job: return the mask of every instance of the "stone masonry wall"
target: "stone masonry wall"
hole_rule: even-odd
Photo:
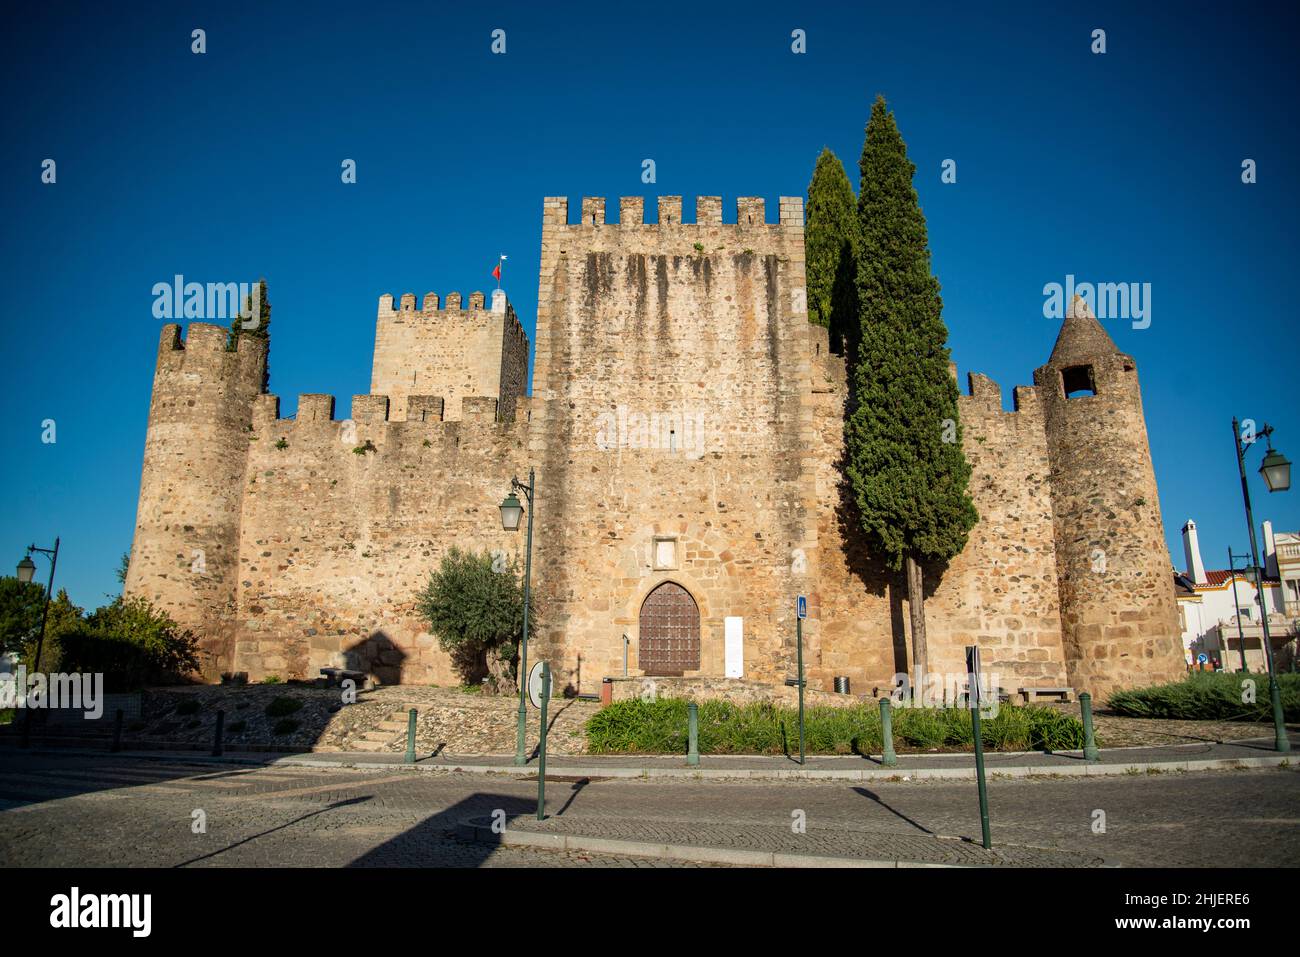
[[[1060,686],[1064,675],[1047,448],[1042,415],[1033,388],[1016,389],[1016,412],[1002,411],[1000,388],[981,374],[969,376],[971,394],[958,399],[964,452],[972,467],[970,491],[980,517],[963,551],[938,575],[928,571],[926,594],[927,634],[931,672],[965,672],[964,647],[979,643],[984,670],[998,673],[1001,686],[1012,691],[1025,686]],[[858,537],[856,519],[842,471],[844,418],[847,389],[844,359],[828,353],[826,329],[816,328],[813,385],[818,425],[819,576],[815,607],[821,620],[821,644],[813,647],[810,686],[831,690],[834,676],[847,675],[856,694],[889,687],[892,674],[913,668],[905,580],[873,557]]]
[[[526,392],[528,342],[514,311],[502,294],[494,301],[492,309],[486,309],[482,292],[471,293],[467,308],[462,308],[460,293],[452,292],[441,306],[437,294],[428,293],[417,310],[415,294],[403,294],[395,309],[392,295],[381,296],[378,307],[371,393],[390,396],[394,421],[405,420],[409,395],[437,396],[443,399],[446,420],[459,420],[465,398],[483,396],[499,399],[503,418],[513,417],[515,399]]]
[[[523,534],[502,531],[499,508],[513,474],[526,470],[524,450],[527,421],[497,423],[494,401],[460,421],[391,419],[384,396],[355,396],[352,423],[334,420],[332,395],[303,395],[295,420],[278,419],[278,398],[268,394],[257,399],[243,502],[236,666],[257,680],[266,675],[316,678],[320,667],[341,666],[372,672],[383,682],[454,684],[460,680],[415,608],[415,597],[451,545],[478,552],[500,550],[522,568]]]
[[[815,550],[814,502],[807,447],[812,439],[801,200],[783,200],[779,224],[766,223],[762,199],[739,199],[737,224],[722,224],[720,198],[699,197],[695,224],[682,224],[680,197],[660,197],[658,225],[644,224],[642,199],[623,198],[617,225],[606,221],[604,199],[584,198],[579,223],[568,224],[567,199],[545,200],[533,415],[533,455],[538,461],[539,597],[543,604],[539,653],[549,654],[563,685],[595,694],[603,676],[621,673],[623,633],[632,639],[631,664],[637,669],[639,612],[646,595],[664,581],[675,581],[692,593],[701,618],[701,673],[724,673],[724,618],[744,618],[745,676],[780,682],[793,667],[793,602],[814,570],[797,556]],[[676,567],[655,568],[655,538],[676,537]]]
[[[1177,612],[1135,362],[1111,347],[1108,355],[1060,355],[1034,373],[1045,409],[1052,468],[1051,480],[1060,578],[1063,639],[1070,685],[1100,696],[1118,687],[1177,680],[1185,674]],[[1063,368],[1090,366],[1097,394],[1067,398],[1062,383]]]
[[[179,325],[169,324],[162,328],[152,393],[135,530],[124,594],[144,597],[199,636],[203,674],[213,680],[228,666],[233,650],[241,503],[251,403],[261,390],[266,358],[266,343],[249,336],[240,338],[237,351],[227,351],[228,329],[219,326],[193,322],[182,340]]]

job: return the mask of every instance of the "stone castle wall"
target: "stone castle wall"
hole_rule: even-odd
[[[927,570],[926,593],[927,637],[931,672],[965,672],[964,647],[979,644],[984,670],[997,673],[1003,687],[1061,686],[1065,681],[1046,434],[1034,388],[1016,388],[1016,412],[1003,411],[1000,388],[985,376],[970,375],[970,394],[958,398],[964,452],[972,468],[970,491],[980,517],[963,552],[939,572]],[[861,543],[854,508],[841,469],[844,451],[843,428],[847,397],[845,359],[828,351],[826,330],[817,328],[815,334],[814,394],[818,427],[817,481],[820,571],[814,607],[820,619],[820,643],[812,645],[810,682],[829,689],[835,675],[848,676],[855,692],[889,688],[893,674],[913,670],[905,578],[873,558]]]
[[[640,674],[640,610],[648,594],[667,581],[686,589],[699,611],[700,660],[680,681],[722,681],[727,619],[743,622],[745,681],[779,685],[795,671],[794,596],[808,595],[804,660],[811,687],[828,691],[840,674],[866,695],[912,665],[905,583],[864,548],[841,472],[847,389],[844,359],[828,352],[826,331],[807,322],[802,199],[783,198],[772,223],[761,199],[739,198],[734,222],[724,223],[719,197],[698,197],[694,223],[683,223],[681,197],[660,197],[657,223],[646,223],[642,198],[622,198],[617,222],[607,221],[604,199],[584,198],[573,224],[564,197],[545,200],[533,396],[527,398],[528,342],[502,292],[487,310],[479,293],[462,310],[458,295],[379,300],[372,394],[353,397],[350,420],[338,421],[329,395],[303,395],[295,419],[279,419],[278,398],[262,394],[266,345],[247,337],[230,353],[225,329],[195,323],[182,343],[177,326],[165,327],[158,357],[127,594],[145,595],[202,636],[207,677],[237,669],[251,676],[312,677],[324,666],[370,671],[382,681],[447,684],[460,680],[415,609],[416,594],[451,546],[522,558],[525,531],[503,532],[498,507],[515,477],[536,469],[534,588],[538,614],[530,661],[545,655],[568,690],[595,694],[606,675],[621,675],[626,635],[631,676]],[[964,672],[963,647],[975,643],[1004,688],[1071,685],[1092,691],[1181,675],[1181,651],[1136,373],[1101,330],[1068,322],[1051,360],[1005,411],[999,386],[976,374],[959,402],[963,447],[973,469],[970,490],[980,516],[966,549],[943,570],[926,570],[930,671]],[[1061,370],[1087,363],[1097,395],[1066,399]]]
[[[452,292],[441,305],[437,294],[427,293],[418,309],[414,293],[403,294],[395,308],[392,295],[381,296],[378,307],[371,393],[390,396],[393,420],[405,419],[408,395],[440,396],[445,400],[444,417],[449,420],[461,419],[463,401],[470,397],[491,396],[499,399],[502,418],[513,418],[515,400],[527,391],[528,341],[512,307],[501,293],[487,310],[482,292],[472,293],[465,309],[459,293]]]
[[[352,421],[334,420],[332,395],[303,395],[296,419],[278,419],[278,398],[263,394],[255,405],[241,520],[240,579],[234,666],[256,680],[265,675],[315,677],[321,667],[344,667],[371,672],[384,682],[455,684],[460,681],[415,608],[415,597],[449,547],[502,553],[522,565],[521,536],[502,531],[499,507],[514,473],[526,470],[526,420],[497,423],[495,401],[478,401],[478,408],[459,421],[384,417],[384,396],[355,396]]]
[[[245,477],[245,449],[253,399],[261,390],[266,361],[265,342],[243,336],[236,351],[227,350],[227,328],[194,322],[183,340],[178,324],[164,325],[160,339],[149,414],[136,523],[124,593],[143,596],[199,636],[204,675],[214,677],[233,657],[241,507]]]
[[[567,199],[547,199],[544,217],[533,409],[539,487],[540,559],[534,566],[544,610],[539,643],[567,686],[595,694],[603,676],[620,670],[626,633],[634,668],[639,658],[639,610],[648,593],[667,580],[685,586],[700,607],[700,672],[720,675],[724,668],[724,620],[744,618],[745,676],[777,682],[793,671],[793,596],[806,589],[811,569],[796,556],[815,550],[814,500],[807,446],[812,438],[801,200],[782,200],[780,222],[767,224],[762,200],[740,199],[737,223],[723,224],[719,197],[700,197],[694,224],[682,224],[680,196],[659,200],[658,224],[645,224],[641,198],[622,199],[618,224],[606,221],[604,199],[584,198],[578,223],[568,224]],[[673,538],[671,567],[658,567],[656,539]]]
[[[1149,451],[1135,360],[1113,349],[1105,354],[1065,350],[1059,345],[1050,362],[1034,374],[1045,408],[1052,463],[1051,484],[1062,600],[1062,636],[1070,685],[1101,695],[1114,688],[1181,678],[1186,672],[1154,472]],[[1067,369],[1088,369],[1096,394],[1067,398],[1062,374]],[[1080,318],[1077,322],[1091,331],[1097,320]],[[1069,318],[1062,339],[1076,320]]]

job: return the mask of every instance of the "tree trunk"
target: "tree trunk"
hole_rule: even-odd
[[[922,682],[929,672],[925,622],[922,567],[909,555],[906,559],[906,568],[908,591],[909,616],[913,648],[913,670],[920,669]]]
[[[493,693],[500,695],[507,695],[516,694],[518,689],[515,683],[514,668],[514,659],[501,657],[496,649],[491,648],[486,651],[486,662],[488,673],[488,682]]]

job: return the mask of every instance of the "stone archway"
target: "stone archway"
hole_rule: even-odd
[[[700,670],[700,612],[694,599],[684,587],[672,581],[665,581],[650,592],[642,603],[639,620],[638,665],[645,675],[679,676],[686,672]]]

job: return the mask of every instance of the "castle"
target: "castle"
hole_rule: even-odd
[[[779,686],[795,672],[795,595],[808,596],[804,657],[810,688],[828,690],[837,676],[864,694],[910,668],[905,586],[871,557],[857,534],[842,477],[846,366],[806,314],[803,199],[782,197],[776,222],[768,222],[762,198],[739,198],[734,222],[724,223],[720,197],[697,198],[694,223],[683,223],[681,197],[659,197],[657,223],[645,223],[643,198],[621,198],[617,223],[607,222],[605,199],[584,197],[576,224],[563,197],[544,199],[533,390],[527,395],[528,340],[504,293],[460,295],[380,297],[371,392],[353,397],[349,419],[338,420],[332,395],[301,395],[294,418],[280,418],[278,397],[263,392],[266,344],[247,335],[229,352],[225,327],[165,325],[157,359],[127,593],[146,596],[201,637],[205,672],[311,678],[326,666],[353,666],[387,682],[454,684],[459,678],[415,609],[415,596],[451,545],[523,558],[524,531],[503,531],[498,507],[515,477],[536,470],[533,582],[539,615],[529,661],[548,659],[568,690],[595,694],[606,677],[627,674],[746,680]],[[965,453],[974,468],[969,489],[981,517],[964,551],[941,572],[928,571],[926,610],[931,671],[964,672],[963,646],[979,643],[983,664],[1007,688],[1066,686],[1095,693],[1184,674],[1175,602],[1135,363],[1077,303],[1032,386],[1017,386],[1009,413],[997,383],[975,373],[959,402]]]

